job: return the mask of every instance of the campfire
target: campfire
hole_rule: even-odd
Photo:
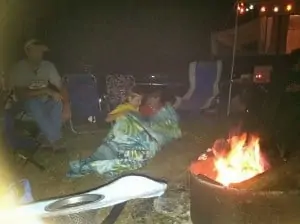
[[[268,164],[261,151],[258,137],[254,135],[244,133],[243,135],[233,136],[226,140],[224,139],[220,139],[216,140],[212,148],[208,149],[204,154],[199,157],[197,162],[193,163],[190,168],[191,172],[197,175],[202,174],[213,180],[220,183],[225,186],[242,182],[264,172],[268,169]]]
[[[190,187],[191,209],[191,218],[193,223],[212,223],[216,224],[231,223],[249,223],[262,224],[285,223],[300,223],[299,209],[300,203],[300,168],[299,164],[300,154],[294,156],[287,161],[282,160],[282,162],[274,163],[274,158],[272,158],[272,168],[269,164],[270,157],[266,158],[261,149],[260,140],[258,136],[244,133],[240,135],[235,135],[226,139],[219,139],[214,142],[213,146],[200,156],[197,161],[191,164],[190,169]],[[268,153],[269,157],[273,155]]]

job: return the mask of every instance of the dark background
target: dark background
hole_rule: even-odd
[[[62,73],[75,71],[84,63],[93,64],[95,72],[104,74],[112,72],[129,73],[139,76],[148,73],[171,73],[177,76],[186,75],[188,63],[194,60],[205,60],[210,59],[210,32],[230,26],[234,17],[232,0],[220,1],[215,0],[195,1],[183,1],[178,3],[171,1],[112,1],[108,2],[102,1],[74,1],[54,1],[45,5],[47,9],[43,15],[37,19],[38,38],[44,39],[49,45],[51,49],[49,56],[57,65]]]

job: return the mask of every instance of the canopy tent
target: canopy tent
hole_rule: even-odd
[[[272,32],[273,22],[273,18],[269,17],[260,17],[249,22],[238,27],[238,36],[236,45],[236,49],[238,53],[273,53],[272,44],[271,45],[272,40],[271,36]],[[224,50],[225,47],[232,49],[234,40],[234,28],[226,30],[212,33],[211,36],[211,42],[212,46],[211,47],[213,55],[221,55],[225,53]]]
[[[300,8],[297,2],[292,0],[284,0],[254,1],[248,0],[250,1],[243,1],[238,7],[239,16],[243,16],[251,11],[258,15],[256,18],[249,22],[238,26],[236,48],[238,54],[283,54],[288,53],[292,50],[300,47],[299,36],[300,38],[300,21],[299,12]],[[213,55],[221,55],[231,53],[234,43],[234,28],[212,33],[211,38],[211,49]]]
[[[246,24],[239,26],[238,30],[237,47],[237,53],[244,54],[254,53],[257,54],[274,54],[279,53],[283,54],[288,53],[295,49],[300,48],[300,15],[291,15],[281,18],[281,22],[279,22],[279,18],[275,17],[261,17],[254,20]],[[221,55],[226,54],[226,46],[230,53],[233,47],[234,35],[234,29],[228,29],[228,30],[217,32],[212,33],[211,38],[211,49],[213,55]],[[252,43],[256,43],[257,47],[250,49],[246,47]]]
[[[286,44],[287,42],[286,48],[286,52],[289,53],[293,50],[299,48],[300,48],[300,16],[298,15],[291,15],[289,20],[289,24],[287,34],[287,39]]]

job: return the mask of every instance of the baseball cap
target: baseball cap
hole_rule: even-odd
[[[26,51],[30,48],[34,47],[38,47],[42,50],[45,51],[49,51],[49,48],[41,41],[37,39],[31,39],[27,41],[24,45],[24,50]]]

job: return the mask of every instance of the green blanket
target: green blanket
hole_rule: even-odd
[[[85,159],[70,162],[70,170],[67,175],[70,177],[76,177],[85,175],[94,172],[101,174],[112,176],[119,174],[126,171],[138,169],[145,165],[147,161],[154,157],[159,150],[166,144],[174,139],[177,139],[181,137],[181,131],[178,124],[178,117],[173,108],[169,105],[167,105],[151,118],[144,118],[136,113],[130,113],[118,119],[101,145],[91,156]]]

